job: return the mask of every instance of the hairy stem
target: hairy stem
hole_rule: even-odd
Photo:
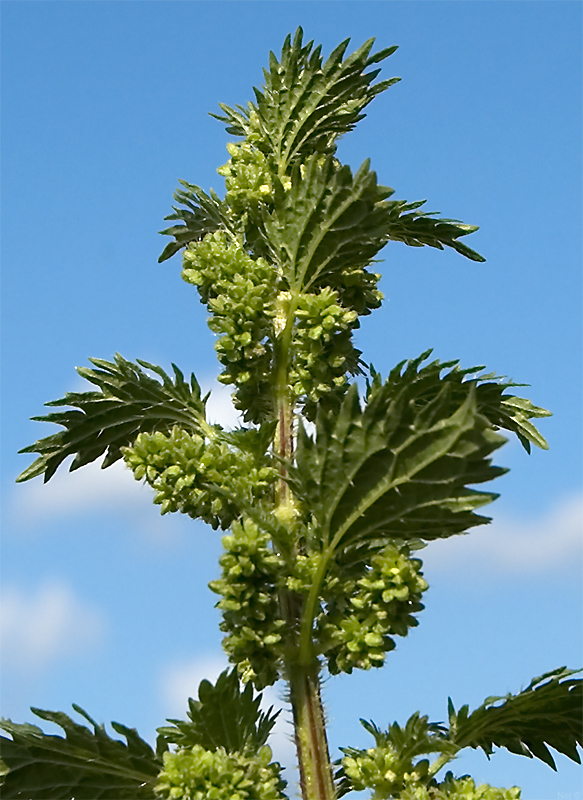
[[[293,717],[300,775],[300,785],[303,800],[334,800],[336,794],[333,779],[327,740],[324,713],[320,693],[319,666],[317,663],[307,667],[295,665],[289,668],[288,680],[293,711]]]
[[[282,615],[287,622],[289,654],[285,664],[293,715],[302,800],[332,800],[336,797],[327,741],[324,713],[320,694],[319,663],[313,656],[302,664],[299,659],[300,623],[303,612],[303,601],[300,596],[283,589],[280,594],[280,604]],[[280,458],[280,476],[276,491],[276,505],[283,512],[294,513],[294,500],[288,483],[285,462],[293,460],[294,448],[294,411],[289,389],[290,349],[296,299],[288,297],[282,305],[282,329],[280,333],[276,362],[276,413],[278,422],[274,443],[274,450]],[[299,554],[296,546],[290,554],[293,559]]]

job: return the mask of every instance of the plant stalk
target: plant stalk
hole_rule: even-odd
[[[308,667],[296,664],[289,668],[288,678],[292,708],[299,768],[301,793],[303,800],[334,800],[336,793],[334,785],[327,740],[324,714],[320,692],[319,667],[317,663]]]
[[[283,589],[280,594],[280,604],[283,617],[288,622],[289,654],[285,665],[293,716],[302,800],[335,800],[336,795],[327,740],[324,711],[321,699],[318,660],[313,657],[299,664],[300,623],[303,611],[303,601],[300,596]],[[276,370],[276,413],[278,422],[273,448],[280,458],[280,475],[276,490],[276,505],[279,510],[294,513],[293,495],[287,482],[287,473],[284,461],[292,461],[294,452],[294,410],[290,398],[288,381],[289,371],[289,353],[293,326],[295,303],[288,300],[284,311],[285,321],[281,334]],[[298,556],[297,545],[290,554],[292,559]]]

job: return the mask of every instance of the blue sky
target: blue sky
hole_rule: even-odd
[[[555,414],[540,423],[551,449],[527,456],[515,442],[504,446],[497,459],[512,471],[498,482],[492,525],[469,536],[437,543],[426,550],[425,575],[431,586],[419,627],[389,656],[386,669],[325,682],[332,749],[369,742],[357,718],[373,718],[380,725],[407,718],[415,709],[444,720],[448,694],[457,705],[520,689],[534,676],[561,665],[580,666],[582,659],[581,544],[581,4],[577,2],[172,2],[2,2],[3,374],[2,404],[3,586],[2,713],[16,720],[30,719],[29,705],[66,711],[74,701],[101,720],[135,725],[148,739],[167,716],[179,715],[201,677],[215,675],[222,662],[217,610],[206,583],[217,575],[220,536],[200,523],[158,514],[147,491],[115,467],[102,472],[92,468],[16,487],[13,479],[30,461],[16,450],[49,433],[49,427],[28,420],[48,401],[83,386],[73,369],[91,356],[110,358],[116,351],[169,366],[172,360],[210,387],[217,372],[211,334],[193,288],[181,282],[179,258],[157,265],[164,242],[160,231],[179,178],[223,190],[216,168],[227,160],[224,128],[206,112],[250,99],[269,55],[298,24],[327,51],[348,36],[355,47],[375,35],[378,48],[399,44],[382,73],[404,79],[374,102],[365,121],[341,143],[340,158],[356,167],[369,156],[381,182],[393,186],[399,199],[428,199],[428,209],[481,226],[469,243],[488,258],[485,265],[471,263],[456,254],[392,244],[382,253],[384,307],[362,323],[358,346],[381,373],[432,346],[440,359],[459,358],[532,385],[523,392]],[[574,799],[581,788],[581,769],[558,755],[559,772],[517,756],[470,754],[453,767],[498,786],[522,785],[524,800]],[[215,391],[211,404],[218,419],[232,420],[226,394]],[[282,733],[276,753],[289,762],[293,751]]]

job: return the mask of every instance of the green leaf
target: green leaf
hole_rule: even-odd
[[[380,62],[396,51],[397,47],[390,47],[371,55],[374,39],[370,39],[352,54],[344,58],[350,39],[343,41],[324,62],[321,55],[321,46],[313,48],[313,41],[303,45],[303,30],[298,28],[293,40],[288,35],[283,46],[280,61],[271,52],[269,71],[264,71],[265,83],[261,90],[255,89],[256,103],[248,103],[246,108],[238,107],[234,109],[221,104],[222,115],[211,115],[226,123],[228,133],[246,138],[275,160],[281,175],[287,173],[288,166],[315,152],[333,154],[336,140],[343,134],[353,129],[356,123],[365,116],[362,112],[375,96],[400,79],[396,78],[372,84],[380,70],[365,71],[372,65]]]
[[[327,285],[337,289],[338,277],[347,266],[353,271],[367,266],[386,242],[386,213],[378,203],[393,191],[377,186],[376,174],[370,170],[367,160],[353,177],[349,166],[339,166],[337,160],[314,155],[293,170],[290,190],[279,192],[275,199],[274,210],[265,220],[265,235],[271,258],[280,266],[291,288],[298,291],[308,291],[312,286]]]
[[[503,747],[513,753],[540,759],[556,770],[555,762],[548,748],[552,748],[576,762],[581,763],[578,747],[583,746],[583,680],[571,677],[582,670],[570,670],[563,667],[533,679],[527,688],[515,695],[509,694],[503,697],[490,697],[478,708],[470,713],[466,704],[456,712],[450,698],[449,705],[450,740],[458,750],[468,747],[482,749],[489,756],[495,747]]]
[[[415,209],[423,205],[426,201],[420,201],[413,203],[407,203],[403,201],[392,201],[384,205],[390,214],[387,226],[387,238],[396,241],[400,241],[410,246],[429,246],[443,250],[445,245],[450,247],[471,260],[478,262],[485,262],[485,258],[464,244],[457,240],[461,237],[470,234],[478,230],[478,226],[467,225],[458,220],[441,218],[434,219],[435,212],[421,212],[417,213]]]
[[[419,224],[409,224],[416,214],[408,212],[420,204],[386,200],[394,193],[392,189],[377,185],[376,174],[369,169],[369,161],[365,162],[354,176],[348,166],[340,166],[335,158],[313,155],[292,171],[290,188],[276,192],[272,210],[264,212],[264,237],[270,259],[278,265],[293,291],[302,291],[325,285],[341,290],[346,280],[344,274],[350,275],[371,265],[374,258],[390,239],[394,239],[416,246],[428,245],[441,249],[446,245],[476,261],[484,261],[481,256],[457,241],[477,228],[451,220],[435,220],[423,215],[418,215]],[[404,235],[403,230],[416,230],[416,236]]]
[[[93,730],[74,721],[64,713],[31,709],[35,715],[62,728],[66,736],[48,735],[35,725],[14,723],[9,720],[1,720],[0,727],[12,737],[0,737],[2,759],[7,770],[0,780],[3,800],[157,800],[154,789],[159,772],[163,769],[162,752],[166,749],[162,742],[157,753],[133,730],[117,723],[111,723],[114,730],[125,738],[125,742],[108,736],[103,725],[99,725],[82,709],[74,704],[74,709],[92,725]]]
[[[198,430],[205,419],[205,398],[201,398],[200,388],[194,376],[188,384],[179,369],[173,364],[174,378],[170,377],[159,367],[140,360],[136,365],[117,354],[112,362],[99,359],[89,359],[96,368],[77,368],[78,374],[98,387],[100,391],[68,393],[61,399],[47,403],[46,406],[71,406],[71,409],[31,418],[40,421],[52,422],[65,427],[62,431],[42,439],[20,451],[22,453],[40,453],[39,458],[17,478],[17,482],[23,482],[44,473],[45,482],[50,479],[64,459],[71,455],[75,455],[70,471],[93,461],[106,452],[102,467],[108,467],[122,457],[121,448],[132,443],[140,432],[170,431],[176,425],[191,430]],[[147,374],[141,367],[151,370],[162,379],[161,383]]]
[[[357,546],[359,542],[384,540],[427,541],[463,532],[490,520],[474,512],[497,496],[471,487],[493,479],[507,470],[492,465],[488,456],[506,441],[495,430],[502,427],[535,440],[543,438],[529,433],[524,422],[527,416],[542,416],[549,413],[504,394],[505,389],[516,384],[469,377],[480,368],[461,370],[456,362],[422,364],[431,351],[393,370],[384,385],[377,376],[369,390],[366,405],[361,408],[357,387],[352,385],[337,414],[326,414],[322,409],[317,417],[315,440],[300,427],[296,464],[290,467],[290,483],[295,494],[310,511],[313,535],[318,547],[335,549]]]
[[[173,719],[168,720],[173,725],[159,728],[158,733],[167,742],[188,748],[199,745],[212,752],[221,746],[228,752],[257,752],[266,742],[280,712],[272,713],[273,706],[265,713],[259,709],[263,694],[254,695],[252,686],[249,682],[242,691],[236,669],[229,671],[224,671],[218,678],[215,685],[206,680],[201,681],[198,691],[199,701],[189,699],[188,720],[184,721]]]
[[[448,381],[451,385],[452,396],[460,401],[464,399],[469,381],[475,381],[477,389],[477,401],[480,412],[496,427],[515,433],[523,446],[529,453],[531,442],[542,449],[548,449],[547,442],[529,420],[552,416],[550,411],[532,404],[530,400],[506,394],[507,390],[528,385],[506,379],[493,373],[479,375],[484,369],[484,365],[461,369],[458,360],[442,363],[435,361],[423,367],[417,378],[420,382],[420,391],[422,402],[427,402],[434,397],[436,389],[440,381]],[[399,375],[404,361],[392,371],[389,379],[394,387],[409,380],[411,375],[424,360],[433,352],[429,349],[417,359],[410,362],[403,375]],[[373,383],[378,387],[380,383],[380,377],[373,371]],[[446,369],[451,370],[441,377],[441,373]]]
[[[429,540],[450,536],[489,520],[474,513],[476,509],[494,499],[496,495],[468,487],[504,474],[505,470],[491,465],[488,456],[505,441],[480,412],[475,381],[459,382],[454,393],[451,381],[441,379],[440,373],[445,365],[434,364],[418,371],[422,358],[409,363],[403,375],[396,367],[384,385],[378,384],[370,393],[364,409],[360,406],[357,387],[350,388],[337,415],[318,414],[315,440],[300,431],[296,465],[290,469],[290,482],[295,493],[311,511],[314,538],[323,548],[342,549],[365,540]]]
[[[174,199],[184,208],[173,206],[174,213],[164,218],[168,220],[176,220],[182,223],[160,231],[160,234],[174,237],[175,241],[168,244],[158,259],[159,263],[168,259],[177,252],[191,242],[201,240],[207,233],[211,233],[222,227],[226,227],[226,219],[220,199],[211,191],[210,197],[199,187],[181,180],[180,182],[185,189],[178,189],[174,194]]]

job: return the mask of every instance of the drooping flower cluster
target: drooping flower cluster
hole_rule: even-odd
[[[156,791],[169,800],[282,800],[286,782],[282,779],[280,763],[271,762],[272,752],[268,746],[261,747],[257,753],[249,754],[236,752],[228,753],[222,746],[211,752],[198,744],[190,748],[164,753],[164,769],[160,774]]]
[[[218,438],[210,441],[198,434],[191,433],[176,427],[168,435],[161,432],[139,434],[132,447],[124,448],[124,459],[137,480],[145,479],[156,492],[154,503],[160,505],[162,514],[179,511],[192,517],[202,519],[214,528],[227,529],[240,514],[240,510],[233,499],[233,492],[239,482],[244,480],[255,502],[269,498],[277,476],[276,470],[268,464],[259,464],[251,453],[232,448]],[[221,487],[230,491],[228,495],[221,493]]]
[[[340,301],[340,291],[326,286],[307,292],[289,292],[277,270],[263,258],[252,258],[240,244],[229,238],[225,232],[217,231],[188,246],[184,254],[183,279],[198,288],[202,300],[210,311],[209,326],[219,337],[215,345],[219,360],[224,368],[218,381],[235,386],[234,400],[236,407],[245,412],[246,421],[258,422],[272,415],[275,369],[274,356],[278,340],[287,328],[292,329],[288,345],[288,377],[292,404],[303,403],[308,417],[312,417],[318,401],[327,394],[345,388],[349,375],[358,373],[360,352],[353,347],[352,332],[358,325],[358,312]]]
[[[338,292],[326,287],[312,292],[299,294],[295,311],[296,323],[293,330],[291,350],[292,356],[289,374],[289,381],[294,398],[305,398],[313,405],[329,392],[347,386],[348,374],[358,372],[360,352],[354,348],[351,338],[352,330],[358,326],[358,313],[347,309],[339,303]]]
[[[185,252],[182,276],[185,281],[197,286],[202,302],[206,304],[211,314],[208,323],[211,330],[220,336],[215,345],[219,361],[224,368],[218,379],[222,383],[235,385],[234,401],[237,408],[245,412],[245,418],[256,422],[267,416],[266,409],[271,410],[271,374],[273,363],[271,311],[277,288],[277,276],[273,267],[262,258],[252,259],[239,243],[228,240],[226,233],[218,231],[206,236],[202,241],[191,243]]]
[[[282,559],[273,551],[268,534],[261,532],[252,520],[245,519],[232,525],[232,533],[222,539],[225,551],[218,560],[223,570],[221,578],[210,582],[209,587],[222,597],[216,605],[223,610],[223,619],[219,627],[227,634],[223,640],[223,646],[231,661],[237,665],[240,676],[246,682],[251,680],[258,689],[273,684],[279,677],[285,622],[280,618],[277,589],[283,565]]]
[[[395,546],[390,545],[372,557],[370,565],[361,577],[342,581],[342,588],[336,584],[330,586],[330,596],[325,610],[317,620],[318,637],[331,674],[343,672],[351,673],[354,668],[368,669],[383,666],[387,652],[395,648],[394,635],[406,636],[410,627],[419,624],[413,614],[424,609],[420,601],[422,593],[429,587],[420,572],[422,564],[420,560],[410,558]]]

